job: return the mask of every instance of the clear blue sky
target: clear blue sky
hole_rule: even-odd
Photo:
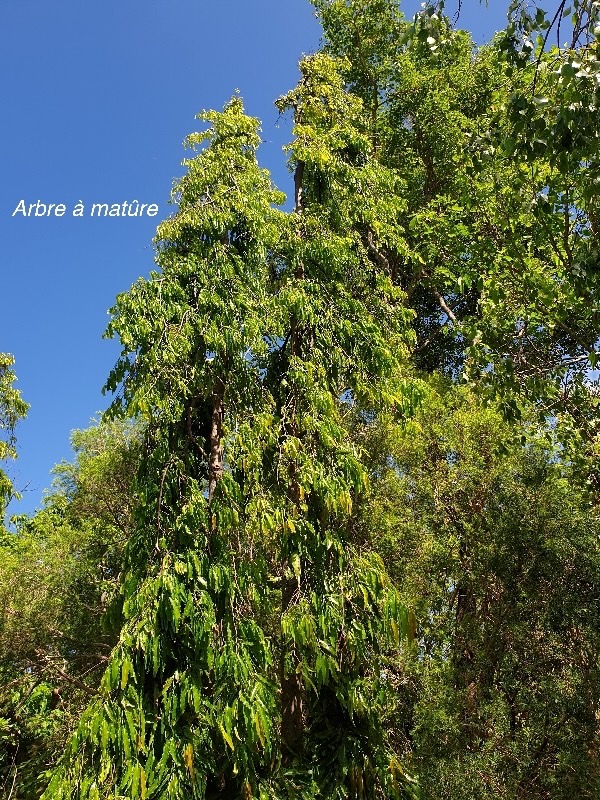
[[[279,126],[273,100],[296,84],[298,57],[317,48],[320,32],[308,0],[116,0],[98,2],[29,0],[2,0],[0,11],[3,46],[0,55],[2,179],[0,185],[0,351],[15,354],[19,388],[31,408],[27,419],[18,427],[19,460],[8,468],[24,498],[11,512],[29,512],[39,505],[53,465],[70,454],[69,431],[88,425],[91,417],[109,403],[100,390],[118,354],[118,344],[101,339],[115,296],[153,268],[152,238],[157,222],[172,211],[167,202],[173,178],[181,174],[182,139],[196,127],[195,114],[204,108],[221,108],[238,88],[249,112],[263,120],[262,161],[283,191],[291,189],[281,146],[291,135],[285,122]],[[137,201],[159,205],[157,218],[72,218],[71,209],[77,203]],[[476,0],[464,0],[460,23],[481,43],[505,23],[505,3],[494,0],[490,9]],[[62,218],[25,218],[11,215],[22,198],[25,202],[64,203],[68,210]],[[405,2],[401,8],[410,17],[421,3]],[[448,10],[453,13],[458,1],[449,0]]]

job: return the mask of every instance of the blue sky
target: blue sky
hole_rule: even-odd
[[[283,191],[291,190],[281,147],[291,136],[286,122],[279,123],[273,100],[296,84],[298,57],[317,48],[320,32],[308,0],[222,0],[210,4],[195,0],[104,0],[100,2],[25,0],[3,0],[0,9],[3,46],[0,56],[0,81],[3,111],[0,135],[2,178],[0,185],[0,351],[15,354],[19,388],[32,409],[18,429],[19,460],[8,468],[24,499],[11,512],[29,512],[39,505],[53,465],[70,454],[69,431],[87,426],[94,415],[109,403],[100,390],[118,354],[118,344],[101,339],[115,296],[153,268],[152,240],[157,222],[173,210],[167,203],[173,179],[181,173],[182,139],[197,126],[193,116],[204,108],[220,108],[239,88],[248,112],[263,119],[263,144],[261,159]],[[472,31],[477,42],[486,41],[505,21],[505,4],[494,0],[491,9],[475,0],[464,0],[459,25]],[[71,212],[75,203],[118,203],[135,200],[159,205],[158,217],[74,218]],[[66,204],[64,217],[35,218],[12,215],[20,201]],[[401,6],[408,17],[418,9],[420,2],[406,2]],[[449,0],[450,13],[458,3]]]

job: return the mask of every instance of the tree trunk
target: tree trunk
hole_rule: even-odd
[[[295,653],[291,653],[291,668],[286,671],[286,642],[282,640],[282,647],[280,671],[281,695],[281,726],[282,748],[284,760],[289,761],[302,750],[304,734],[304,690],[301,676],[298,672],[300,661]],[[294,551],[294,547],[287,547],[281,566],[282,604],[281,608],[282,616],[297,602],[297,598],[301,594],[302,580],[301,571],[294,574],[291,561]],[[303,183],[304,163],[299,161],[294,174],[295,194],[295,211],[300,214],[303,204]],[[290,350],[292,355],[302,357],[302,333],[295,317],[291,319]],[[300,502],[300,491],[295,466],[291,465],[289,477],[289,498],[297,509]],[[292,396],[289,404],[291,420],[287,427],[287,434],[296,437],[299,433],[296,417],[296,389],[292,387]],[[304,276],[303,264],[299,263],[296,269],[295,278],[300,281]]]
[[[224,384],[221,378],[217,378],[212,395],[212,407],[210,437],[209,472],[209,502],[212,500],[217,484],[223,473],[223,446],[222,442],[224,407],[223,403],[224,393]]]

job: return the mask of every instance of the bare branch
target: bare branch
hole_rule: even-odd
[[[445,299],[437,289],[433,288],[432,287],[432,291],[438,302],[440,306],[449,319],[455,324],[457,324],[457,319],[455,315],[448,305]]]

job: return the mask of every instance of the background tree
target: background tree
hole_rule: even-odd
[[[25,416],[28,406],[22,399],[20,393],[14,387],[15,375],[12,369],[14,358],[8,354],[0,354],[0,462],[16,456],[14,430],[18,421]],[[7,504],[14,495],[14,490],[11,482],[5,472],[0,469],[0,509],[1,521],[3,522]]]
[[[373,457],[381,445],[382,501],[395,511],[390,523],[396,534],[382,551],[387,563],[416,564],[416,573],[393,572],[407,603],[416,605],[423,626],[437,640],[435,645],[423,635],[411,669],[389,667],[397,687],[405,691],[406,703],[390,726],[417,761],[425,797],[554,797],[597,792],[597,679],[593,671],[598,645],[593,613],[587,616],[597,577],[595,497],[587,492],[597,484],[593,455],[597,450],[597,393],[593,380],[597,343],[597,238],[594,219],[596,161],[598,150],[596,59],[593,39],[578,53],[537,51],[536,57],[503,60],[505,38],[475,53],[467,37],[431,9],[404,27],[395,2],[315,2],[324,24],[326,50],[351,62],[344,72],[348,87],[370,102],[374,75],[379,77],[377,112],[370,120],[380,162],[394,173],[396,190],[405,204],[398,212],[406,248],[381,247],[379,256],[395,266],[394,275],[415,312],[413,362],[421,370],[469,380],[480,401],[460,393],[455,415],[449,417],[434,403],[435,411],[422,418],[423,429],[395,429],[394,437],[420,448],[414,462],[399,460],[393,446],[371,438],[367,446]],[[532,408],[538,411],[542,438],[553,427],[557,451],[533,440],[523,449],[510,437],[530,435]],[[527,416],[529,427],[506,427],[498,413],[478,404],[495,396],[505,417]],[[375,516],[365,536],[379,538],[382,517]],[[584,701],[561,705],[567,685]],[[558,593],[547,588],[551,576],[557,578]],[[420,504],[431,483],[430,505]],[[461,414],[474,415],[471,431]],[[440,584],[432,595],[428,575]],[[496,455],[488,453],[488,444],[495,439]],[[559,611],[559,623],[545,605]],[[522,564],[536,564],[533,575]]]
[[[589,493],[576,487],[570,465],[559,458],[550,434],[532,422],[507,424],[497,410],[484,406],[466,389],[452,389],[438,379],[415,417],[404,426],[382,427],[371,451],[381,454],[370,507],[365,510],[364,526],[375,539],[405,602],[416,609],[418,628],[415,644],[389,672],[401,700],[394,723],[416,765],[424,798],[546,798],[595,797],[599,789],[598,729],[600,629],[598,625],[598,583],[600,579],[599,519]]]
[[[43,509],[31,517],[16,517],[16,530],[4,535],[0,547],[0,782],[7,797],[37,798],[47,781],[47,772],[55,763],[90,696],[94,694],[120,627],[118,585],[124,545],[132,529],[133,484],[141,443],[139,427],[120,423],[104,423],[73,434],[75,461],[58,465],[53,490],[47,495]]]

